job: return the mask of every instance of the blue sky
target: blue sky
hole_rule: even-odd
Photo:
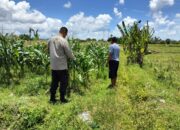
[[[120,20],[119,19],[115,17],[115,16],[113,12],[113,8],[116,7],[122,12],[123,12],[124,16],[132,16],[139,19],[145,20],[149,19],[151,19],[147,16],[149,12],[148,4],[149,4],[148,0],[137,0],[142,4],[137,4],[137,2],[130,0],[124,1],[127,2],[123,5],[119,4],[119,1],[117,0],[93,0],[89,1],[85,0],[71,0],[72,7],[68,9],[63,6],[64,4],[68,2],[68,0],[37,0],[26,0],[31,4],[31,8],[34,9],[36,9],[40,11],[47,16],[61,19],[64,23],[65,22],[72,16],[80,12],[84,12],[86,16],[96,16],[100,14],[110,14],[112,18],[116,21]],[[17,2],[22,1],[20,0],[14,0]]]
[[[29,26],[39,30],[40,36],[44,38],[48,38],[53,35],[57,33],[60,26],[66,26],[69,28],[70,32],[69,36],[78,37],[84,39],[89,37],[98,39],[105,38],[112,34],[116,36],[120,36],[120,33],[115,26],[123,20],[130,26],[134,21],[138,20],[142,20],[144,22],[149,21],[151,26],[151,27],[155,29],[155,35],[163,39],[170,38],[180,40],[180,0],[90,0],[92,1],[84,0],[28,0],[24,1],[20,0],[0,0],[0,26],[3,26],[8,31],[14,32],[18,34],[23,33],[27,33]]]

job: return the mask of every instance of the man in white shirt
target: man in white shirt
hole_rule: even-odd
[[[59,35],[52,37],[48,42],[48,47],[50,55],[50,62],[52,73],[52,79],[50,91],[50,101],[51,103],[55,103],[56,101],[55,94],[56,96],[56,91],[58,87],[59,82],[60,84],[60,100],[63,104],[64,103],[68,102],[66,98],[65,100],[66,90],[66,89],[68,85],[68,62],[67,64],[68,58],[74,60],[72,59],[76,59],[75,58],[68,44],[68,41],[65,39],[67,35],[68,31],[69,30],[65,27],[62,27],[59,32]]]

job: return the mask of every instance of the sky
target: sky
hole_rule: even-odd
[[[180,0],[88,0],[28,0],[24,1],[20,0],[0,0],[0,31],[4,33],[10,33],[21,34],[25,33],[28,34],[29,28],[38,29],[41,38],[49,38],[54,35],[58,34],[59,28],[65,25],[69,30],[69,37],[81,38],[82,39],[90,38],[103,39],[107,39],[111,34],[120,38],[121,34],[117,28],[117,24],[121,24],[124,20],[126,25],[131,26],[134,22],[138,20],[142,20],[142,27],[148,20],[150,25],[155,31],[154,36],[160,37],[162,39],[166,39],[168,38],[176,40],[180,40]]]

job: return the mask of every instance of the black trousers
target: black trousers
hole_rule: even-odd
[[[55,100],[56,91],[59,85],[60,85],[59,89],[60,93],[60,99],[63,100],[65,98],[67,86],[68,86],[68,70],[52,70],[52,80],[50,89],[50,93],[51,95],[50,100],[53,101]]]
[[[109,62],[109,78],[113,79],[117,77],[117,73],[119,65],[119,61],[111,60]]]

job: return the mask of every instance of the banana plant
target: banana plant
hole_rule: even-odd
[[[153,33],[153,29],[150,29],[148,22],[147,20],[147,25],[143,26],[145,27],[140,28],[139,25],[141,22],[142,21],[134,22],[135,23],[131,26],[126,26],[124,21],[123,20],[122,25],[117,25],[117,26],[120,31],[122,35],[122,41],[123,48],[125,52],[127,55],[127,64],[134,63],[138,63],[140,66],[141,68],[143,65],[143,58],[146,53],[147,53],[148,49],[148,44],[150,43],[154,32]]]

